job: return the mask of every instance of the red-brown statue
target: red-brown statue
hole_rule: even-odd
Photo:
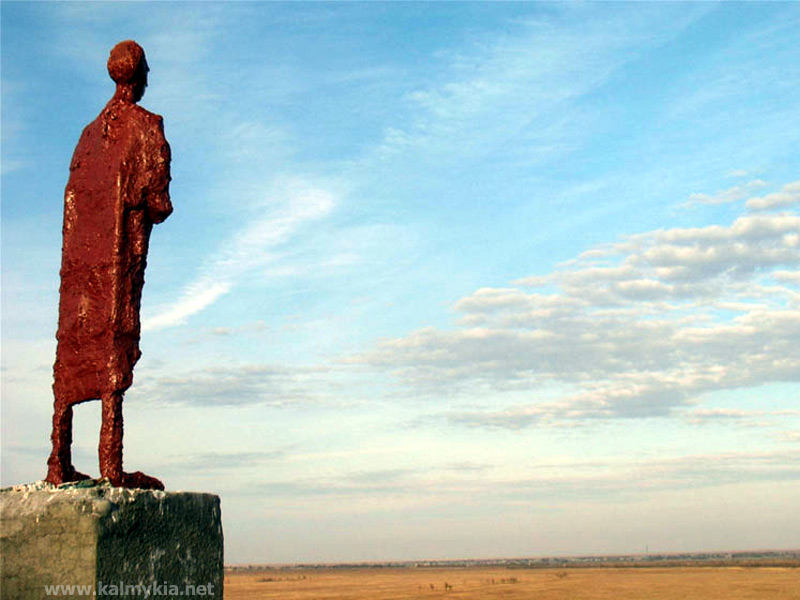
[[[126,473],[122,470],[123,394],[132,384],[133,368],[141,354],[139,349],[140,325],[139,313],[149,239],[153,223],[160,223],[173,212],[168,189],[170,178],[170,149],[164,135],[162,118],[137,105],[147,85],[148,67],[143,49],[134,41],[122,41],[111,50],[107,70],[116,84],[116,92],[97,118],[85,128],[72,158],[64,202],[63,240],[57,351],[54,369],[54,408],[51,455],[48,460],[47,481],[55,484],[89,478],[73,468],[71,457],[73,405],[100,398],[103,407],[99,446],[100,474],[116,486],[163,489],[161,481],[140,472]]]

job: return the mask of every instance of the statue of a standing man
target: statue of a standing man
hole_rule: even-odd
[[[48,460],[47,481],[56,484],[88,478],[73,468],[71,454],[73,405],[99,398],[103,404],[99,448],[100,474],[117,486],[163,489],[163,483],[140,472],[126,473],[122,470],[123,394],[132,384],[133,368],[139,357],[140,305],[149,239],[153,224],[162,222],[173,212],[168,190],[170,178],[170,149],[164,135],[162,118],[136,105],[146,91],[148,67],[143,49],[133,41],[122,41],[111,50],[107,70],[116,84],[116,92],[97,118],[85,128],[72,158],[64,202],[63,240],[57,351],[54,369],[54,408],[51,455]]]

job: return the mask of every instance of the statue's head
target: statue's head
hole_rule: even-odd
[[[147,82],[147,74],[149,70],[143,48],[131,39],[119,43],[111,50],[107,65],[110,77],[116,82],[118,88],[130,89],[132,101],[137,102],[143,97]]]

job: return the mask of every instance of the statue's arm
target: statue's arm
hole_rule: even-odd
[[[152,170],[150,174],[147,192],[147,203],[146,208],[148,216],[153,223],[159,223],[165,220],[173,211],[169,193],[171,150],[163,132],[163,122],[160,117],[156,117],[157,123],[151,151],[153,155]]]

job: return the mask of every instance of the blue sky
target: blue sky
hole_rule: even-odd
[[[75,141],[114,91],[104,65],[112,45],[130,37],[144,46],[152,72],[142,106],[162,115],[173,152],[172,216],[153,231],[143,302],[142,357],[126,399],[126,468],[159,475],[170,489],[211,491],[222,496],[228,562],[292,562],[474,557],[791,547],[799,540],[800,469],[800,102],[800,6],[793,3],[599,4],[499,3],[2,3],[2,485],[41,479],[48,454],[63,190]],[[99,402],[76,410],[76,466],[95,473]]]

